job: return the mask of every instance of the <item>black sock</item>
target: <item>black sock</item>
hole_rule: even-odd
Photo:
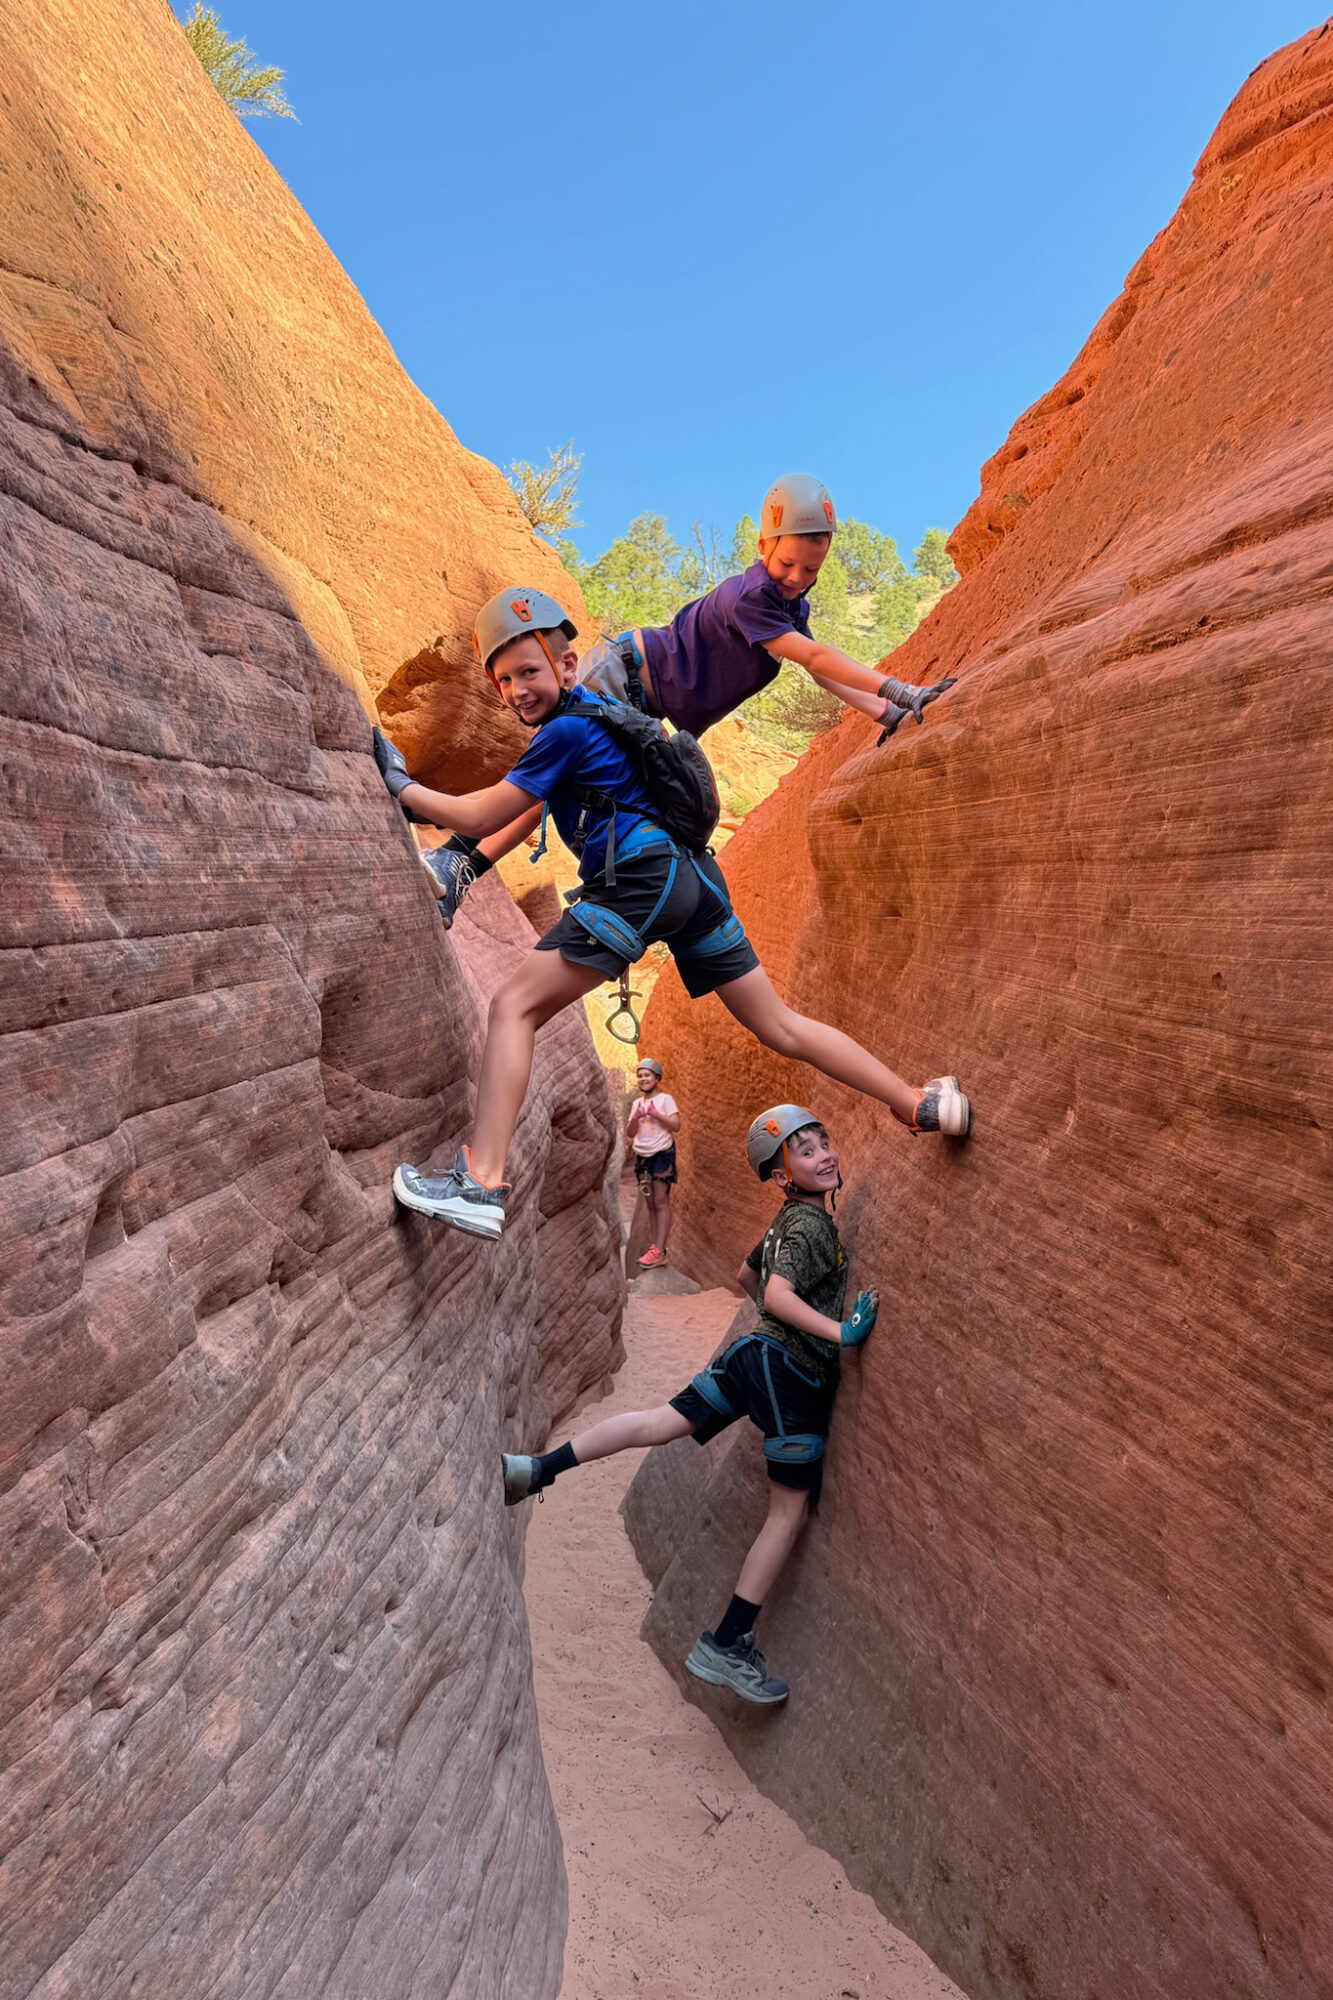
[[[536,1455],[537,1476],[535,1484],[543,1487],[551,1482],[561,1473],[576,1467],[579,1463],[574,1453],[572,1443],[568,1442],[548,1453]]]
[[[752,1631],[762,1606],[733,1595],[724,1617],[715,1630],[714,1637],[716,1644],[721,1647],[731,1647],[738,1640]]]
[[[444,844],[447,851],[464,854],[468,857],[474,876],[480,876],[492,868],[494,864],[491,858],[483,855],[476,840],[455,834]]]

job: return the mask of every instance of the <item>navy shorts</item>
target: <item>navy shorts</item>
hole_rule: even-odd
[[[775,1341],[752,1335],[733,1343],[704,1373],[732,1410],[728,1416],[698,1386],[699,1376],[669,1403],[694,1426],[695,1440],[703,1446],[741,1417],[746,1415],[763,1433],[769,1478],[777,1484],[809,1492],[815,1502],[822,1482],[823,1442],[827,1435],[837,1385],[823,1385]],[[793,1451],[784,1454],[785,1440],[800,1440]]]
[[[646,942],[666,941],[690,998],[700,998],[758,968],[759,961],[733,912],[722,872],[711,855],[701,855],[696,866],[683,852],[678,858],[674,883],[647,935]],[[606,905],[640,934],[659,901],[670,869],[671,855],[659,848],[616,863],[617,882],[613,890],[594,880],[581,891],[580,902]],[[631,961],[594,937],[569,910],[538,942],[538,950],[556,950],[568,961],[597,968],[608,979],[617,979]]]
[[[649,1179],[672,1184],[678,1180],[676,1149],[672,1144],[650,1155],[634,1154],[634,1171],[637,1180],[641,1182]]]

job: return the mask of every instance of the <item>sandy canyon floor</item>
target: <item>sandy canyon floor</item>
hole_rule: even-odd
[[[792,1819],[754,1788],[703,1711],[687,1703],[638,1633],[650,1594],[619,1519],[619,1504],[642,1454],[630,1452],[564,1477],[533,1510],[528,1532],[526,1586],[544,1755],[563,1835],[570,1890],[570,1924],[562,2000],[708,2000],[730,1991],[765,2000],[965,2000],[958,1989],[849,1882],[836,1860],[809,1843]],[[631,1296],[625,1327],[627,1363],[595,1416],[660,1402],[675,1392],[712,1353],[735,1308],[729,1293]],[[709,1689],[704,1700],[735,1698]]]

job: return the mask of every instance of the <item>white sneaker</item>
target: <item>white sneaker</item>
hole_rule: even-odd
[[[461,1150],[454,1167],[443,1176],[427,1176],[409,1164],[400,1164],[395,1170],[392,1183],[394,1195],[401,1205],[441,1220],[462,1231],[497,1240],[505,1223],[505,1197],[513,1191],[509,1183],[487,1188],[468,1171],[466,1147]]]

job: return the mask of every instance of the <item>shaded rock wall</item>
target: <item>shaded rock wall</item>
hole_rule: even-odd
[[[100,12],[56,4],[9,9],[0,33],[0,831],[0,1236],[0,1995],[125,1996],[553,1996],[558,1987],[565,1887],[530,1694],[518,1542],[494,1480],[497,1448],[535,1433],[615,1364],[621,1297],[605,1178],[615,1136],[585,1023],[572,1014],[545,1033],[514,1155],[518,1212],[502,1245],[480,1246],[396,1211],[387,1185],[394,1158],[446,1150],[466,1120],[488,992],[532,935],[493,881],[447,937],[370,757],[362,691],[431,631],[461,632],[492,566],[531,549],[496,473],[462,452],[402,374],[328,252],[203,78],[164,5],[148,0]]]
[[[1325,28],[1275,56],[1248,81],[1201,161],[1189,193],[1061,385],[1019,421],[954,542],[965,577],[894,662],[921,682],[955,670],[960,687],[881,752],[856,720],[826,736],[731,844],[727,872],[767,965],[794,1000],[870,1039],[915,1078],[957,1067],[977,1104],[976,1136],[965,1150],[910,1140],[883,1115],[745,1043],[714,1002],[688,1009],[672,973],[660,979],[646,1027],[685,1111],[675,1255],[699,1279],[729,1278],[773,1208],[742,1168],[745,1124],[765,1101],[812,1098],[840,1138],[849,1186],[840,1208],[857,1282],[879,1281],[887,1303],[872,1343],[846,1370],[822,1515],[765,1622],[765,1649],[797,1688],[789,1712],[760,1726],[717,1710],[745,1763],[974,1996],[1312,2000],[1331,1991],[1333,1577],[1328,1540],[1330,989],[1333,686],[1333,33]],[[626,1511],[658,1590],[648,1629],[669,1662],[717,1612],[763,1500],[750,1446],[703,1481],[692,1446],[678,1446],[640,1474]]]

